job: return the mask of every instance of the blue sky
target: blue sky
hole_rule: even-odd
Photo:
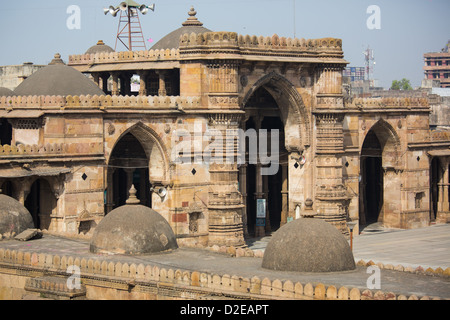
[[[155,41],[179,27],[185,19],[192,4],[198,12],[197,17],[203,22],[205,27],[215,31],[234,31],[242,34],[270,36],[276,33],[280,36],[293,37],[295,19],[295,33],[298,38],[314,38],[333,37],[342,39],[345,57],[351,66],[364,66],[364,58],[363,51],[369,46],[373,49],[376,62],[374,77],[379,80],[382,86],[389,87],[393,79],[409,78],[414,86],[419,86],[423,76],[423,54],[427,52],[440,51],[450,38],[450,0],[318,0],[314,1],[296,0],[221,0],[154,0],[143,3],[148,5],[156,3],[156,11],[140,17],[146,39],[151,38]],[[48,64],[56,52],[60,53],[65,61],[70,54],[83,53],[100,39],[114,48],[118,22],[118,18],[103,14],[103,8],[112,5],[117,5],[122,1],[96,0],[22,0],[2,3],[2,17],[0,21],[0,36],[1,42],[0,65],[21,64],[28,61],[38,64]],[[69,5],[78,5],[81,11],[80,29],[72,30],[67,29],[66,22],[71,15],[66,12]],[[370,5],[377,5],[380,9],[381,29],[368,30],[366,22],[371,15],[365,12]]]

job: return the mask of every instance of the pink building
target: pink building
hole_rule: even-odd
[[[440,80],[440,86],[443,88],[450,88],[450,54],[449,50],[450,40],[442,52],[438,52],[428,53],[424,54],[424,59],[425,65],[424,67],[425,79],[435,79]]]

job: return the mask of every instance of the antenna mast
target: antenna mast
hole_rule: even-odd
[[[373,81],[373,66],[375,65],[375,61],[373,53],[373,50],[368,47],[363,53],[365,57],[365,66],[366,80]]]

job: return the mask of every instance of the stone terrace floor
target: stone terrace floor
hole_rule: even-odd
[[[315,274],[311,273],[283,272],[267,270],[261,267],[262,258],[246,257],[237,258],[203,249],[185,248],[180,248],[171,253],[137,256],[113,255],[97,255],[89,252],[89,242],[85,240],[65,238],[44,234],[43,238],[24,242],[14,240],[0,241],[0,248],[40,253],[82,257],[132,264],[156,265],[160,267],[192,271],[197,271],[221,275],[226,274],[251,278],[256,275],[262,279],[266,277],[272,280],[288,280],[305,284],[309,282],[337,286],[356,287],[362,290],[367,289],[367,280],[372,275],[367,273],[367,267],[358,267],[353,271]],[[450,224],[411,230],[400,230],[368,229],[354,239],[354,255],[356,262],[361,259],[378,263],[408,266],[419,266],[445,269],[450,266]],[[397,294],[437,297],[444,299],[450,299],[450,278],[381,269],[381,290],[385,292],[391,291]],[[249,239],[249,247],[253,249],[263,249],[271,237],[266,237],[262,239]]]

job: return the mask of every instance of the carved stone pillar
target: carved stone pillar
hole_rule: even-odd
[[[140,84],[139,95],[141,96],[145,96],[148,94],[147,89],[147,82],[146,80],[148,73],[144,71],[140,71],[138,74],[140,78]]]
[[[441,157],[440,161],[442,169],[442,173],[441,178],[438,184],[438,189],[439,193],[438,198],[439,199],[438,204],[438,210],[436,220],[441,223],[445,223],[450,215],[449,194],[449,187],[450,183],[449,178],[449,158],[445,157]]]
[[[25,192],[25,190],[27,187],[25,184],[25,179],[23,178],[19,178],[21,179],[15,179],[12,181],[13,191],[12,197],[16,199],[23,205],[25,205],[26,196],[29,194]],[[5,190],[2,191],[5,192]],[[29,185],[28,188],[29,190]]]
[[[101,88],[100,83],[100,74],[98,73],[92,73],[93,80],[95,84]]]
[[[162,70],[157,71],[157,73],[159,76],[159,86],[158,95],[161,96],[165,96],[167,95],[166,86],[166,72]]]
[[[209,223],[209,245],[222,245],[239,247],[245,244],[243,235],[242,212],[244,207],[238,185],[238,175],[237,160],[232,163],[228,163],[225,159],[227,152],[227,139],[223,139],[221,146],[216,143],[215,148],[216,155],[215,158],[223,156],[223,163],[214,162],[210,163],[210,182],[208,202]],[[228,132],[238,129],[240,115],[234,114],[211,114],[209,117],[210,131],[226,137]],[[235,155],[237,153],[236,145],[232,150]]]
[[[348,207],[348,197],[346,188],[343,182],[342,162],[343,148],[343,115],[339,114],[320,114],[316,116],[317,136],[317,144],[316,155],[317,159],[316,190],[316,202],[317,218],[321,218],[337,227],[343,234],[348,235],[348,230],[346,223],[346,204]]]
[[[246,207],[247,201],[247,164],[242,164],[239,169],[239,191],[241,192],[244,206],[242,210],[242,214],[243,226],[244,236],[247,237],[249,236],[248,230],[247,209],[247,205]]]
[[[107,186],[106,205],[106,210],[105,214],[107,214],[114,209],[114,191],[113,189],[114,185],[113,176],[114,178],[114,173],[116,169],[110,168],[107,171]]]
[[[346,223],[346,217],[348,209],[349,197],[343,178],[343,164],[342,159],[344,152],[344,138],[343,130],[344,110],[342,88],[342,71],[344,66],[340,64],[322,64],[316,69],[316,73],[318,92],[314,109],[315,113],[317,133],[316,152],[316,198],[314,202],[317,210],[317,218],[321,218],[332,224],[340,230],[343,234],[348,235],[348,229]]]
[[[105,94],[108,92],[108,80],[110,76],[110,74],[108,73],[103,73],[105,74],[101,74],[100,77],[102,79],[102,83],[100,87]]]
[[[119,89],[118,83],[119,79],[118,73],[114,72],[111,72],[112,82],[112,88],[111,95],[118,95],[120,94]]]

